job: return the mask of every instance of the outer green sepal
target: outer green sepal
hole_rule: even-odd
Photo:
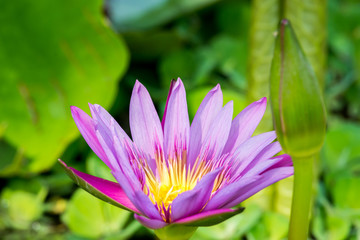
[[[192,227],[181,225],[175,224],[173,224],[166,227],[159,229],[154,230],[155,233],[157,237],[161,240],[186,240],[190,238],[195,232],[197,229],[197,227]]]
[[[326,124],[326,114],[322,92],[313,70],[307,60],[302,50],[294,32],[288,20],[285,19],[281,21],[280,28],[275,44],[274,55],[272,63],[270,79],[270,100],[273,114],[273,118],[278,139],[281,144],[284,151],[294,157],[303,157],[310,156],[318,152],[322,146],[324,141]]]

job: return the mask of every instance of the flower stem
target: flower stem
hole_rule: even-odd
[[[291,213],[290,222],[290,226],[288,238],[290,240],[306,240],[308,237],[308,233],[312,199],[313,188],[314,168],[314,155],[309,157],[298,158],[294,157],[292,158],[294,166],[294,180],[293,193]]]

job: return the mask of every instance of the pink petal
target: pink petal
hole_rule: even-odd
[[[224,146],[228,138],[229,133],[231,125],[233,110],[233,102],[231,101],[225,105],[217,115],[214,120],[210,126],[209,130],[206,134],[206,136],[201,148],[200,153],[200,159],[218,159],[222,152]]]
[[[244,176],[248,176],[261,174],[262,172],[275,168],[287,166],[292,166],[292,161],[290,156],[286,154],[282,154],[284,155],[280,155],[273,158],[267,159],[265,161],[265,159],[259,162],[245,173],[244,172]]]
[[[189,226],[211,226],[222,222],[240,213],[245,209],[243,208],[239,208],[237,209],[217,209],[209,211],[203,212],[175,221],[174,224],[183,224]]]
[[[116,134],[116,135],[120,140],[125,139],[126,139],[126,141],[132,142],[128,135],[126,133],[120,126],[117,122],[104,108],[97,104],[93,105],[89,103],[89,107],[91,111],[92,117],[96,120],[97,124],[109,129],[109,131],[111,131],[110,127],[111,125],[114,129],[113,128],[114,133],[110,133],[113,135]]]
[[[118,183],[113,182],[93,176],[79,171],[73,168],[67,166],[63,161],[59,160],[59,162],[65,170],[70,177],[82,188],[91,194],[100,199],[106,202],[108,202],[114,205],[136,213],[140,213],[135,206],[134,206]]]
[[[169,98],[168,102],[168,106],[166,114],[166,118],[164,124],[164,152],[166,156],[174,157],[175,154],[182,154],[183,151],[188,149],[190,125],[189,120],[186,98],[186,94],[184,86],[180,78],[179,78],[175,84],[172,92]]]
[[[71,106],[71,112],[74,120],[80,132],[84,138],[87,143],[94,152],[105,164],[111,168],[111,165],[102,147],[97,138],[95,131],[95,124],[93,119],[89,116],[82,110],[74,106]]]
[[[194,162],[199,155],[202,144],[204,141],[206,136],[210,129],[210,126],[214,119],[222,108],[223,99],[221,89],[219,84],[211,90],[205,97],[196,113],[191,125],[190,130],[190,141],[187,162],[192,166]]]
[[[246,173],[250,171],[251,172],[256,171],[257,167],[264,161],[268,160],[269,159],[280,152],[282,150],[281,146],[279,142],[273,142],[265,147],[253,160],[249,163],[241,173],[241,175],[245,175]]]
[[[272,132],[268,132],[260,134],[249,139],[243,143],[235,150],[234,154],[234,158],[232,175],[236,177],[240,174],[263,149],[273,141],[276,139],[276,135],[275,131],[270,131]]]
[[[222,169],[220,168],[205,175],[196,185],[192,190],[184,192],[178,195],[174,200],[171,205],[171,218],[173,222],[177,220],[198,213],[202,209],[209,199],[213,188],[214,182],[216,178]]]
[[[267,102],[265,97],[251,104],[236,116],[232,123],[229,137],[227,142],[224,148],[223,153],[227,153],[233,151],[245,141],[250,138],[260,121],[263,116],[266,109],[266,104]]]
[[[140,215],[134,214],[134,218],[140,222],[140,223],[146,227],[153,229],[159,229],[164,227],[168,225],[169,224],[161,220],[151,219],[148,218]]]
[[[150,96],[148,92],[144,86],[138,81],[136,81],[132,94],[130,102],[130,114],[129,118],[132,137],[136,146],[137,146],[152,158],[154,158],[156,153],[156,149],[162,149],[163,143],[163,132],[159,118]]]
[[[249,177],[244,177],[237,181],[229,184],[223,187],[216,192],[209,201],[205,207],[203,211],[208,211],[210,210],[222,208],[223,206],[239,197],[243,188],[256,181],[261,177],[259,176],[253,176]]]
[[[170,84],[169,92],[167,98],[165,107],[163,117],[161,122],[162,128],[163,130],[164,128],[164,126],[167,113],[169,100],[173,90],[174,86],[176,82],[175,80],[172,80]]]
[[[149,218],[161,220],[162,219],[159,212],[149,198],[142,190],[142,186],[134,174],[130,171],[117,171],[112,173],[113,175],[119,183],[132,203],[138,210],[142,214]]]
[[[240,196],[236,199],[223,206],[223,208],[229,208],[233,207],[237,205],[256,193],[274,183],[278,181],[293,175],[293,167],[291,166],[286,166],[284,167],[276,168],[265,172],[262,174],[260,179],[253,183],[243,188],[239,194]]]

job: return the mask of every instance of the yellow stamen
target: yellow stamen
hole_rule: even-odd
[[[193,189],[201,178],[212,170],[214,167],[203,159],[197,158],[194,164],[191,168],[186,164],[186,151],[181,152],[183,153],[177,154],[173,157],[169,157],[167,163],[163,154],[157,153],[156,158],[157,171],[155,174],[150,170],[148,166],[144,166],[146,182],[144,187],[144,191],[149,197],[154,204],[157,204],[163,216],[165,216],[164,210],[171,212],[171,203],[179,194]],[[221,172],[215,181],[213,191],[214,192],[219,188],[224,179],[224,176]]]

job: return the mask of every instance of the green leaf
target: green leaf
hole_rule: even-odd
[[[0,160],[1,158],[0,165],[0,176],[7,176],[12,175],[18,171],[21,167],[22,162],[24,161],[23,152],[21,149],[17,150],[2,139],[0,139]]]
[[[326,220],[327,226],[327,239],[332,240],[348,239],[346,238],[348,237],[350,230],[351,226],[351,222],[350,221],[339,214],[331,214],[331,213],[327,216]]]
[[[233,240],[238,239],[246,233],[252,228],[259,222],[261,218],[262,212],[261,208],[253,204],[245,207],[247,208],[242,213],[231,218],[219,224],[209,227],[203,228],[199,228],[194,235],[193,239],[215,240],[220,239],[229,239]]]
[[[285,239],[287,235],[288,231],[289,219],[285,216],[278,213],[272,212],[266,212],[263,216],[263,221],[266,227],[269,237],[266,239],[276,240],[281,239]]]
[[[336,206],[339,208],[343,208],[358,209],[360,210],[360,188],[359,190],[360,182],[360,177],[345,176],[343,177],[338,177],[335,181],[334,185],[331,192]]]
[[[336,122],[331,125],[330,126],[326,135],[323,151],[323,155],[324,165],[325,170],[336,171],[343,169],[349,166],[349,164],[356,163],[360,156],[360,150],[359,146],[360,138],[360,125],[358,124],[346,121],[341,122]]]
[[[251,16],[249,39],[249,47],[248,70],[248,87],[249,85],[248,97],[251,102],[256,101],[261,98],[269,96],[269,84],[271,60],[272,60],[275,40],[274,36],[274,32],[276,32],[280,18],[279,17],[280,12],[279,0],[269,0],[265,1],[259,0],[252,1]],[[259,126],[262,132],[269,131],[273,129],[271,113],[270,108],[268,108]]]
[[[149,1],[135,0],[130,1],[124,0],[107,0],[106,8],[110,19],[115,28],[116,29],[121,32],[126,32],[150,29],[157,26],[165,23],[183,14],[196,10],[214,3],[220,0],[185,0],[181,1],[167,0],[147,0]]]
[[[269,1],[254,0],[252,3],[251,22],[249,35],[250,35],[249,57],[248,61],[249,89],[249,98],[253,101],[265,96],[269,96],[269,87],[270,67],[273,54],[274,44],[275,42],[274,33],[277,29],[279,20],[279,0],[267,0]]]
[[[47,190],[43,187],[40,187],[36,193],[26,190],[27,187],[31,188],[34,186],[33,182],[29,182],[29,186],[25,186],[23,181],[22,184],[18,186],[4,188],[1,194],[1,213],[6,215],[1,217],[5,223],[11,227],[18,229],[28,229],[33,222],[41,217],[44,209],[43,203],[47,194]]]
[[[131,213],[108,204],[107,203],[95,198],[81,189],[78,189],[72,196],[65,212],[62,216],[62,219],[70,229],[73,232],[78,235],[85,237],[97,238],[103,235],[108,235],[119,231],[123,228]]]
[[[1,22],[12,23],[0,25],[0,62],[1,66],[0,77],[1,81],[0,98],[7,100],[0,103],[0,125],[5,127],[4,138],[12,145],[24,151],[25,156],[30,159],[23,171],[37,172],[50,168],[66,147],[79,134],[71,117],[69,106],[74,104],[86,110],[88,102],[102,104],[105,108],[111,104],[116,93],[116,87],[120,76],[124,73],[128,60],[128,53],[123,41],[110,30],[104,23],[101,13],[102,1],[98,0],[89,2],[85,0],[76,1],[66,0],[58,0],[54,1],[40,0],[35,2],[30,0],[20,0],[15,2],[3,1],[0,17]]]

